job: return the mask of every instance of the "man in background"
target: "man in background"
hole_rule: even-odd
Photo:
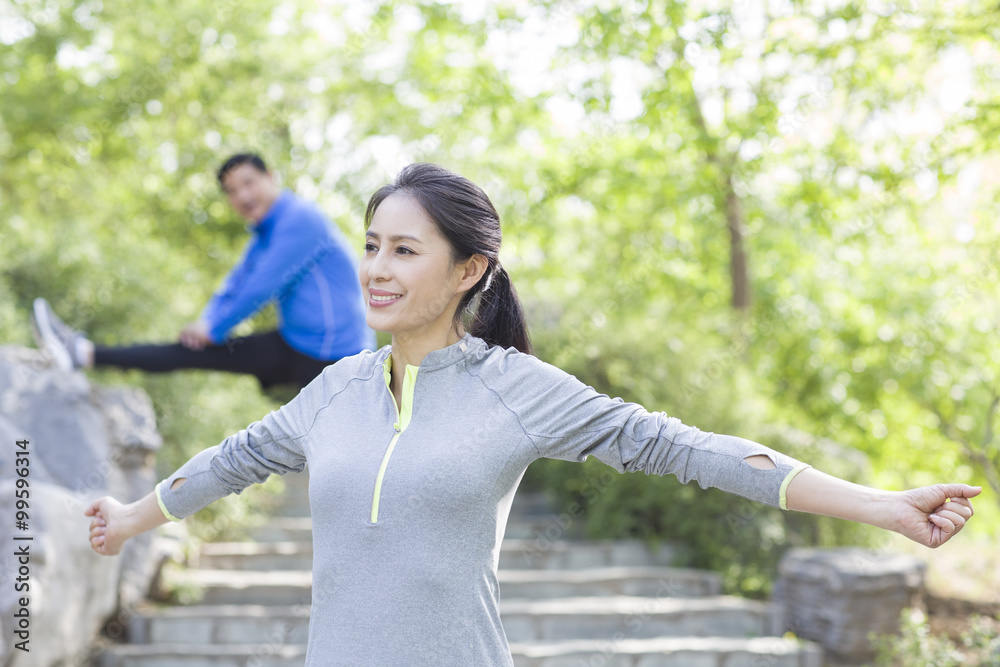
[[[235,211],[249,222],[247,228],[251,235],[241,258],[203,310],[198,320],[184,327],[177,343],[105,347],[94,344],[82,333],[63,324],[43,297],[33,303],[32,324],[38,346],[48,351],[58,366],[66,370],[107,366],[161,372],[189,368],[217,370],[255,375],[264,389],[288,383],[300,390],[331,363],[375,346],[374,332],[366,325],[364,304],[357,275],[357,256],[339,230],[311,203],[280,187],[259,155],[244,152],[228,158],[218,171],[217,178]],[[273,300],[279,323],[276,330],[242,337],[228,337],[231,329]]]

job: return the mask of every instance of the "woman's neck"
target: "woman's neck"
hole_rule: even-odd
[[[459,323],[458,327],[452,326],[445,331],[393,334],[391,344],[392,367],[393,383],[397,383],[397,376],[401,387],[401,379],[407,365],[419,366],[426,355],[434,351],[456,343],[463,337],[464,331]]]

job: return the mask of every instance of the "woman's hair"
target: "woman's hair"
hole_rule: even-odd
[[[487,260],[488,266],[480,280],[463,295],[455,314],[455,324],[478,294],[479,298],[468,331],[473,335],[483,339],[490,345],[515,348],[522,352],[531,354],[532,350],[523,311],[510,277],[498,261],[501,238],[499,215],[484,191],[466,178],[433,164],[415,163],[403,168],[393,183],[384,186],[374,193],[368,203],[365,218],[365,230],[369,228],[377,208],[390,195],[399,194],[413,197],[434,222],[451,247],[451,258],[456,263],[464,261],[474,254],[482,254]]]

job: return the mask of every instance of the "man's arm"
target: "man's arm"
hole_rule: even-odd
[[[225,332],[218,336],[213,336],[212,333],[215,328],[215,323],[218,319],[218,312],[221,306],[232,299],[237,292],[239,286],[246,278],[246,266],[248,258],[251,254],[256,244],[256,239],[252,239],[245,245],[240,258],[227,275],[220,286],[213,294],[199,316],[198,321],[204,323],[210,341],[216,344],[221,343]]]
[[[279,298],[284,292],[292,287],[330,251],[331,243],[329,237],[320,232],[320,227],[314,224],[288,225],[289,220],[282,220],[285,224],[276,225],[268,245],[260,248],[244,278],[235,285],[225,299],[219,300],[211,314],[209,337],[219,343],[231,329],[271,300]]]

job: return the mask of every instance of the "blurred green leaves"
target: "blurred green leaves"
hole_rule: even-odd
[[[994,411],[1000,361],[992,335],[998,323],[995,139],[1000,107],[996,22],[972,19],[997,13],[983,2],[849,3],[826,9],[804,3],[494,2],[480,6],[429,2],[147,2],[141,8],[116,0],[5,3],[0,50],[0,335],[28,345],[27,311],[34,296],[46,296],[65,320],[106,344],[175,339],[239,256],[248,234],[218,192],[214,171],[230,152],[258,149],[287,186],[317,201],[361,251],[361,220],[367,198],[409,161],[436,161],[480,183],[497,204],[505,227],[504,261],[526,305],[539,354],[608,394],[622,396],[709,430],[762,439],[765,424],[789,425],[862,451],[874,464],[872,484],[896,488],[948,479],[981,484],[1000,462]],[[163,377],[100,371],[101,380],[141,383],[154,397],[175,463],[220,440],[277,405],[246,379],[193,372]],[[633,474],[591,504],[587,515],[599,531],[683,536],[695,498],[712,506],[714,495]],[[727,201],[739,200],[751,298],[744,312],[734,314]],[[590,475],[587,465],[539,461],[525,480],[571,491]],[[785,514],[785,543],[846,537]],[[969,530],[996,529],[996,507]],[[635,509],[642,521],[609,518]],[[722,515],[743,510],[719,498]],[[269,310],[253,326],[274,324]]]

